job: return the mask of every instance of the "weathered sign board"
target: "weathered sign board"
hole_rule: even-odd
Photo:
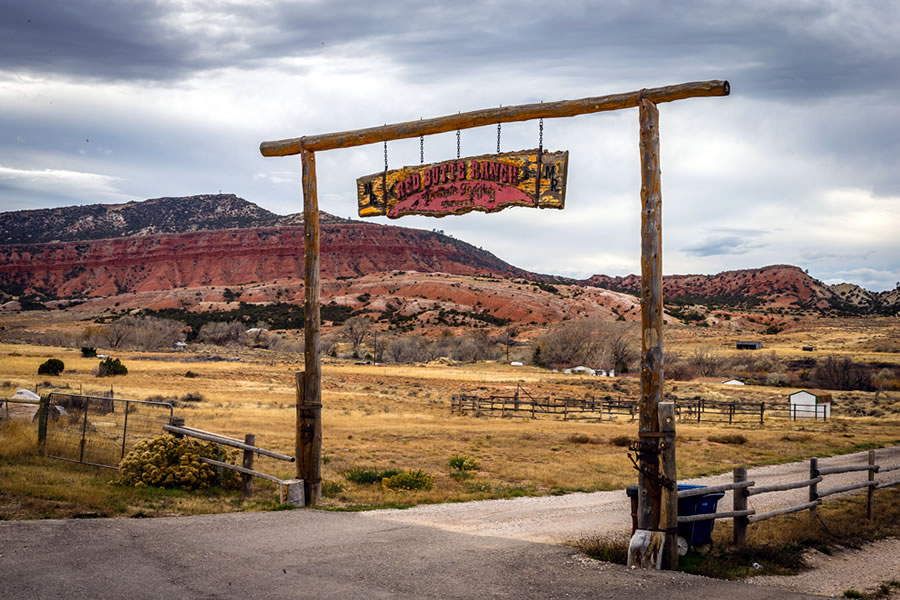
[[[568,159],[568,151],[550,152],[544,150],[538,162],[538,149],[523,151],[461,158],[425,165],[410,166],[360,177],[357,181],[359,216],[366,217],[386,215],[390,218],[412,215],[442,216],[463,214],[471,211],[496,212],[511,206],[564,209]]]

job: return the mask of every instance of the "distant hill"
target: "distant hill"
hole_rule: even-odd
[[[772,265],[760,268],[726,271],[713,275],[670,275],[663,278],[664,295],[666,303],[702,304],[727,308],[765,308],[832,310],[842,313],[865,314],[869,313],[896,314],[900,304],[900,294],[897,290],[878,293],[872,292],[851,284],[828,285],[810,276],[801,268],[789,265]],[[612,277],[604,275],[595,275],[584,282],[589,285],[639,295],[640,291],[640,276],[634,275]]]
[[[269,227],[284,225],[303,225],[302,214],[283,216],[275,214],[232,194],[211,194],[186,197],[166,197],[119,204],[98,204],[0,213],[0,238],[7,244],[26,244],[103,239],[238,228]],[[345,222],[345,220],[323,212],[319,214],[321,223]]]

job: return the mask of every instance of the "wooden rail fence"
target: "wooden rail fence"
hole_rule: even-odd
[[[281,503],[286,503],[298,506],[306,506],[303,480],[297,479],[283,480],[279,478],[253,469],[254,463],[254,455],[261,455],[288,462],[295,462],[295,457],[262,448],[255,445],[255,434],[246,434],[244,441],[219,434],[185,426],[183,418],[173,417],[168,425],[163,425],[163,430],[173,434],[177,437],[191,437],[243,450],[242,465],[235,465],[221,461],[204,457],[199,458],[202,462],[221,469],[228,469],[237,471],[242,474],[242,496],[247,499],[253,495],[253,476],[273,482],[279,485]]]
[[[494,417],[517,418],[560,417],[564,420],[609,420],[619,416],[626,416],[633,420],[638,412],[638,401],[616,398],[595,398],[588,396],[581,398],[556,398],[549,396],[535,397],[518,388],[513,395],[499,395],[481,396],[465,394],[454,395],[451,399],[451,414],[474,414]],[[794,420],[798,419],[825,420],[826,416],[822,410],[806,413],[803,407],[792,406],[787,403],[698,401],[680,401],[675,404],[675,414],[680,422],[763,425],[767,419]]]
[[[733,506],[732,511],[679,516],[678,523],[687,523],[700,521],[730,518],[734,521],[733,533],[735,545],[744,545],[747,541],[747,531],[750,524],[787,514],[807,510],[813,515],[824,498],[835,494],[867,488],[867,518],[874,519],[874,490],[888,487],[900,484],[900,479],[876,482],[874,474],[900,470],[900,464],[892,465],[879,465],[875,463],[875,451],[871,449],[868,453],[868,464],[863,465],[819,467],[817,458],[810,458],[809,479],[796,482],[756,486],[754,481],[748,481],[746,467],[736,467],[733,471],[733,483],[682,490],[678,492],[678,499],[716,492],[733,490]],[[760,513],[748,507],[748,498],[760,494],[804,488],[809,488],[808,502],[800,504]],[[829,475],[850,472],[867,472],[867,480],[820,490],[817,486]]]

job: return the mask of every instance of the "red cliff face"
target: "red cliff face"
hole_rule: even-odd
[[[224,230],[59,243],[1,246],[0,251],[0,284],[5,295],[15,295],[32,290],[59,297],[92,297],[189,287],[233,285],[282,279],[303,279],[303,227],[280,227]],[[432,271],[460,274],[491,274],[505,276],[525,276],[529,274],[469,245],[436,233],[405,228],[356,223],[323,225],[321,229],[321,271],[323,279],[356,276],[374,272],[403,270]]]

